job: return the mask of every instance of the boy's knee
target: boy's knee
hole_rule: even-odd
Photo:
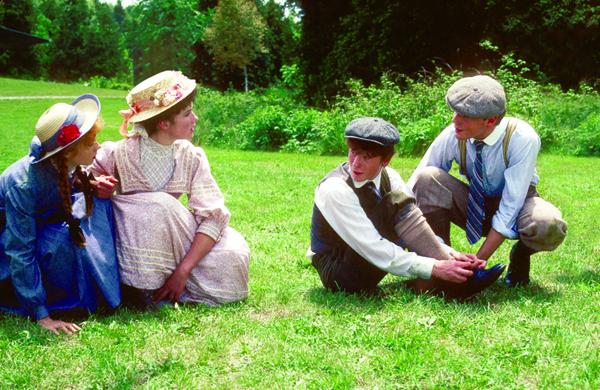
[[[527,246],[537,251],[551,251],[557,248],[565,239],[567,231],[567,223],[558,215],[544,214],[546,215],[540,215],[535,218],[533,223],[536,227],[533,234],[529,234],[529,237],[526,236],[521,238]]]
[[[430,187],[433,183],[438,182],[440,178],[444,175],[448,175],[447,172],[437,167],[429,166],[424,168],[420,169],[417,175],[415,183],[415,191],[417,187],[426,188]]]

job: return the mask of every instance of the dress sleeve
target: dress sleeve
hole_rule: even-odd
[[[223,231],[228,225],[230,217],[230,213],[224,203],[224,197],[213,177],[210,170],[210,166],[205,153],[201,147],[194,148],[193,165],[188,205],[192,210],[198,224],[197,233],[203,233],[218,241]]]
[[[117,144],[111,141],[108,141],[103,143],[98,151],[92,164],[88,168],[91,173],[96,176],[107,175],[117,177],[116,166],[116,160],[114,156],[114,152],[116,148]]]
[[[10,260],[10,269],[12,282],[18,299],[26,312],[37,320],[47,317],[49,313],[45,305],[46,299],[46,294],[42,284],[42,280],[39,265],[35,257],[36,223],[35,218],[27,212],[33,208],[29,204],[32,200],[32,196],[20,187],[16,186],[8,192],[6,206],[6,229],[3,235],[5,251]]]

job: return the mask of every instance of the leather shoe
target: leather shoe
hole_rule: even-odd
[[[473,275],[459,288],[456,298],[464,300],[470,298],[493,284],[502,274],[506,266],[503,264],[498,264],[488,269],[478,269],[473,271]]]

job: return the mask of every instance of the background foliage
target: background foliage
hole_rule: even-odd
[[[200,120],[199,140],[205,143],[232,148],[256,150],[277,150],[334,154],[345,153],[343,130],[349,121],[360,116],[375,116],[384,118],[397,126],[402,136],[396,150],[402,155],[421,155],[441,130],[450,123],[452,112],[446,105],[444,97],[449,86],[463,74],[459,72],[447,74],[439,70],[435,73],[413,79],[405,77],[397,80],[386,74],[378,82],[367,85],[357,79],[346,82],[343,94],[339,94],[326,110],[307,107],[286,89],[274,88],[245,95],[232,91],[227,92],[205,91],[196,102]],[[495,75],[504,86],[508,97],[508,114],[527,120],[538,132],[542,140],[542,150],[575,155],[600,155],[600,95],[585,85],[578,89],[564,92],[555,84],[535,82],[522,76],[528,69],[525,63],[507,55]]]
[[[417,1],[365,0],[298,1],[246,0],[141,0],[125,9],[119,0],[114,6],[95,0],[0,0],[0,24],[49,38],[52,42],[29,48],[0,48],[0,73],[18,77],[85,82],[85,86],[128,89],[132,84],[164,69],[178,69],[197,80],[204,88],[197,102],[201,131],[198,139],[207,144],[253,150],[275,150],[338,154],[345,150],[342,134],[346,124],[357,115],[381,116],[397,125],[403,135],[398,151],[405,156],[422,153],[434,137],[451,119],[443,98],[447,87],[460,76],[483,72],[496,76],[505,86],[509,99],[509,114],[528,120],[541,135],[544,150],[579,155],[598,155],[600,49],[600,6],[590,0],[517,0]],[[234,25],[261,28],[236,29],[235,39],[222,33],[220,43],[209,50],[209,42],[218,42],[210,31],[231,32]],[[244,75],[238,68],[246,66],[251,92],[244,97],[237,92],[244,86]],[[232,17],[216,17],[220,15],[245,15],[245,22],[235,24]]]
[[[302,56],[302,69],[306,76],[305,93],[310,102],[323,105],[343,87],[348,78],[362,79],[367,84],[377,81],[384,73],[389,72],[414,76],[417,72],[443,65],[451,69],[466,70],[490,70],[498,67],[504,54],[513,54],[531,64],[536,64],[544,74],[531,72],[527,75],[542,81],[551,81],[567,88],[574,88],[582,81],[596,84],[600,73],[600,7],[594,0],[511,0],[507,1],[487,0],[446,1],[438,0],[403,1],[381,0],[333,0],[329,1],[299,0],[303,11],[301,48]],[[485,40],[494,43],[500,51],[491,51],[479,44]]]

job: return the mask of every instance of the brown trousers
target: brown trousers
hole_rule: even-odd
[[[427,167],[420,172],[413,188],[419,208],[420,208],[435,232],[444,238],[449,246],[449,227],[450,221],[465,230],[467,203],[469,189],[467,185],[443,170],[436,167]],[[535,188],[531,187],[517,220],[519,239],[528,247],[535,251],[551,251],[557,248],[565,238],[567,230],[567,225],[560,212],[556,207],[539,196]],[[484,234],[488,233],[491,222],[491,218],[498,208],[499,200],[486,202],[486,220],[483,228]]]

